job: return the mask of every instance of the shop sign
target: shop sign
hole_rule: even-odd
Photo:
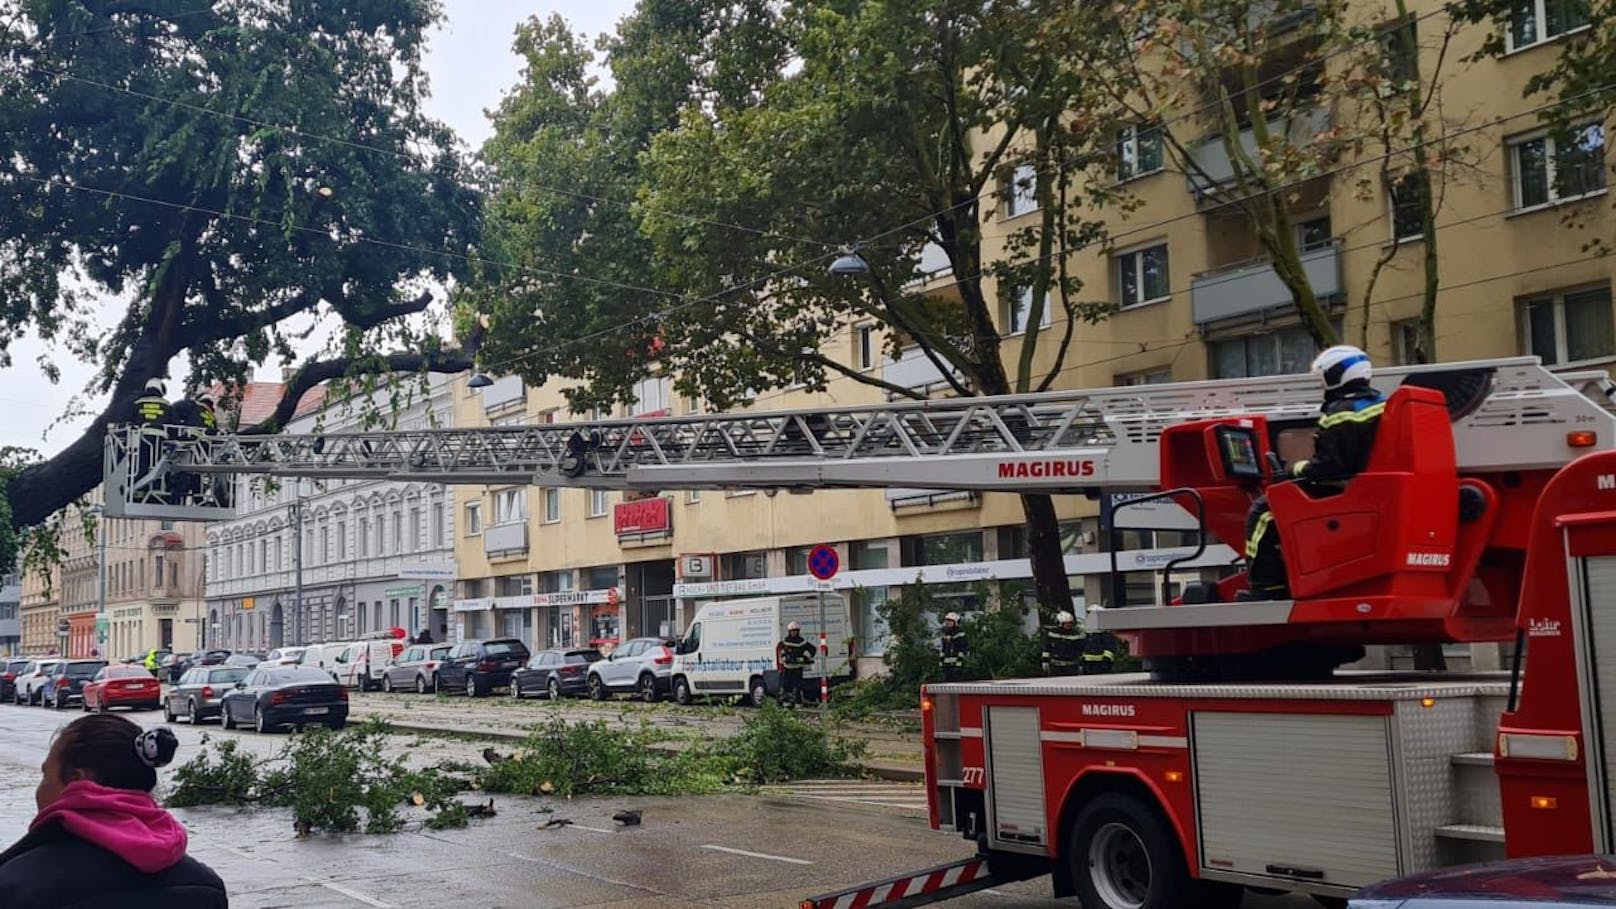
[[[535,594],[533,598],[533,605],[539,608],[604,604],[615,604],[617,591],[615,587],[591,590],[577,590]]]
[[[614,530],[619,537],[644,534],[667,533],[671,531],[671,500],[663,497],[619,503],[614,508]]]

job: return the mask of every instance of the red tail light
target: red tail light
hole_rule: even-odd
[[[566,675],[577,675],[583,671],[583,666],[569,665],[561,668],[561,674]]]
[[[212,698],[216,695],[214,689],[210,686],[204,686],[201,690],[201,695],[205,698]]]
[[[290,693],[283,691],[277,691],[272,694],[271,703],[276,705],[284,703],[289,700],[291,696]]]
[[[667,648],[663,648],[662,653],[653,660],[654,664],[661,666],[666,665],[671,665],[673,659],[673,655],[671,650]]]
[[[0,677],[7,681],[13,681],[16,677],[16,673],[6,672]]]
[[[493,671],[499,669],[499,662],[492,660],[484,660],[478,663],[477,668],[483,671]]]
[[[430,661],[424,664],[424,668],[429,670],[437,668],[438,663]]]
[[[345,688],[340,687],[337,689],[339,698],[343,703],[349,701],[349,691]]]

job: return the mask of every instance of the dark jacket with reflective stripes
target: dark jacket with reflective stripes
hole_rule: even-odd
[[[1291,472],[1295,478],[1318,483],[1343,483],[1364,470],[1371,456],[1380,418],[1384,411],[1385,397],[1360,379],[1326,393],[1315,437],[1313,457],[1294,463]]]
[[[170,422],[170,404],[162,396],[148,393],[136,399],[133,404],[133,419],[135,423],[147,426],[159,426]]]
[[[941,644],[940,649],[942,661],[945,665],[958,665],[962,663],[964,657],[970,650],[964,629],[956,625],[954,628],[943,627],[941,634]]]
[[[1045,630],[1045,646],[1042,656],[1043,660],[1055,666],[1066,666],[1075,665],[1081,662],[1084,650],[1085,633],[1075,627],[1069,629],[1058,627]]]
[[[805,639],[799,636],[794,640],[788,635],[781,643],[778,649],[782,666],[787,669],[805,668],[812,665],[814,661],[814,645]]]

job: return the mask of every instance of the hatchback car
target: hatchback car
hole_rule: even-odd
[[[608,700],[614,692],[634,692],[647,702],[654,702],[669,690],[673,657],[673,641],[660,638],[636,638],[624,642],[608,656],[589,666],[586,684],[589,695],[596,700]]]
[[[262,662],[268,664],[282,666],[300,665],[301,656],[305,649],[304,647],[284,647],[272,650],[267,654]]]
[[[348,692],[322,671],[299,667],[274,667],[249,671],[246,677],[225,693],[222,700],[222,722],[225,729],[233,729],[239,724],[249,724],[263,734],[287,726],[325,725],[334,730],[342,729],[346,724],[349,708]]]
[[[409,646],[391,663],[383,669],[382,686],[385,691],[413,690],[420,694],[435,690],[437,669],[452,648],[450,644],[419,644]]]
[[[526,663],[530,656],[528,648],[519,639],[503,638],[484,641],[468,641],[453,646],[438,668],[438,687],[443,690],[463,692],[471,697],[477,697],[509,685],[512,674]]]
[[[541,694],[554,700],[566,695],[580,695],[586,692],[586,676],[589,665],[602,658],[601,652],[592,648],[569,649],[553,648],[534,653],[525,667],[513,673],[510,686],[511,697],[518,699]]]
[[[193,726],[221,715],[223,695],[248,675],[249,670],[241,667],[219,666],[202,666],[188,670],[181,678],[178,684],[171,688],[164,699],[164,718],[171,723],[179,716],[185,716]]]
[[[1592,854],[1530,858],[1461,866],[1420,873],[1370,886],[1353,897],[1348,903],[1349,909],[1571,909],[1575,907],[1616,906],[1616,856]]]
[[[82,705],[85,711],[105,712],[113,707],[127,707],[133,709],[157,709],[161,700],[161,683],[141,666],[109,665],[96,674],[83,686]]]
[[[40,686],[40,702],[46,706],[61,709],[82,700],[84,685],[109,665],[104,660],[59,660]]]
[[[40,703],[40,695],[44,682],[57,663],[62,662],[61,658],[45,658],[32,661],[20,672],[14,684],[13,702],[18,705],[32,705]]]
[[[16,682],[19,676],[29,665],[31,661],[24,659],[12,659],[6,661],[0,668],[0,700],[9,700],[14,698],[16,693]]]

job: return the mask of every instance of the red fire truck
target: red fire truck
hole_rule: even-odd
[[[1240,549],[1245,513],[1256,493],[1267,493],[1286,559],[1292,600],[1251,601],[1239,566],[1152,605],[1091,611],[1088,627],[1122,635],[1149,670],[1139,674],[931,685],[922,698],[931,823],[978,843],[977,858],[803,901],[814,909],[918,905],[1011,879],[1052,873],[1057,894],[1079,894],[1086,909],[1172,909],[1234,905],[1246,889],[1304,891],[1334,901],[1385,878],[1482,858],[1615,850],[1616,659],[1599,659],[1616,641],[1616,388],[1604,374],[1555,374],[1523,358],[1381,371],[1374,383],[1389,396],[1368,468],[1333,495],[1270,479],[1269,461],[1307,457],[1321,391],[1307,375],[787,412],[704,415],[566,425],[156,441],[127,426],[108,433],[105,482],[109,515],[196,520],[231,516],[218,502],[178,500],[177,473],[240,473],[643,489],[904,487],[1071,493],[1152,488],[1199,516],[1204,538]],[[1512,642],[1509,673],[1382,673],[1341,670],[1369,645]]]

